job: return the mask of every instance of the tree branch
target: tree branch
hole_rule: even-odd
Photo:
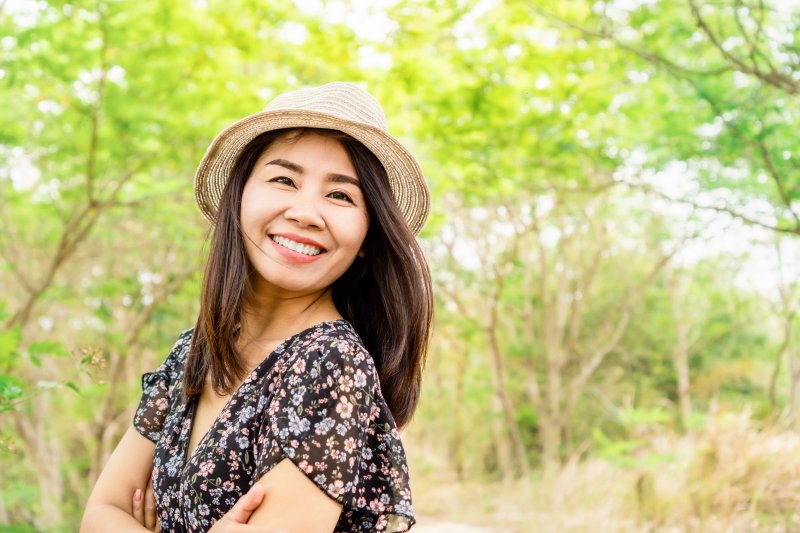
[[[722,206],[706,205],[687,198],[675,198],[664,193],[647,184],[620,180],[620,183],[624,183],[628,186],[659,197],[674,203],[679,203],[703,210],[713,211],[730,215],[735,218],[749,225],[760,227],[778,232],[796,235],[800,235],[800,226],[791,227],[787,227],[776,225],[766,223],[747,216],[727,206]]]
[[[746,64],[737,56],[726,50],[719,38],[711,29],[700,13],[695,0],[689,0],[690,9],[699,29],[706,35],[717,50],[740,72],[754,76],[771,85],[788,93],[793,95],[800,94],[800,84],[791,78],[773,69],[765,72],[758,68],[757,64],[750,66]]]
[[[619,343],[626,329],[633,311],[640,303],[648,286],[652,284],[659,273],[673,257],[679,248],[677,245],[670,253],[662,256],[639,286],[632,292],[630,287],[623,301],[621,315],[606,342],[602,344],[600,348],[595,350],[587,363],[581,366],[580,370],[571,382],[571,391],[579,391],[585,382],[589,379],[605,358]],[[610,319],[605,323],[610,324]]]
[[[140,163],[136,168],[131,169],[120,177],[108,198],[101,202],[94,201],[85,205],[82,210],[71,217],[62,231],[59,241],[48,268],[44,275],[36,285],[32,285],[32,289],[22,305],[4,324],[4,329],[9,329],[17,325],[24,325],[29,319],[34,306],[52,283],[56,274],[73,254],[77,250],[78,246],[88,235],[105,209],[114,202],[122,187],[138,170],[144,163]]]
[[[571,22],[541,8],[534,5],[531,9],[540,15],[556,23],[577,31],[585,37],[601,40],[607,39],[616,44],[619,48],[631,53],[650,63],[654,63],[662,66],[671,71],[685,75],[705,77],[708,76],[714,76],[734,70],[728,66],[725,66],[713,69],[705,70],[695,69],[680,65],[654,52],[635,47],[619,39],[614,33],[603,31],[598,32]]]
[[[792,202],[787,192],[780,174],[775,165],[774,160],[762,137],[760,137],[756,140],[751,141],[756,147],[764,162],[768,173],[777,188],[781,200],[786,208],[794,219],[797,228],[800,228],[800,217],[793,207]]]

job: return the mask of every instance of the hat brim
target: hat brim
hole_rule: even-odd
[[[219,202],[233,166],[247,144],[259,135],[268,131],[290,128],[316,128],[337,130],[349,135],[360,142],[376,156],[385,168],[394,198],[409,227],[414,234],[418,234],[427,219],[430,207],[430,193],[423,174],[415,158],[393,137],[384,130],[361,123],[347,120],[321,112],[300,110],[276,110],[257,113],[239,120],[221,132],[212,142],[201,161],[195,175],[195,196],[199,207],[208,220],[215,224]]]

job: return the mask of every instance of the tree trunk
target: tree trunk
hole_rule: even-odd
[[[507,391],[503,374],[502,355],[497,340],[493,322],[487,330],[492,361],[494,379],[495,393],[507,427],[515,466],[514,470],[519,472],[527,478],[530,474],[530,468],[520,430],[511,401]]]
[[[690,392],[690,381],[689,358],[686,336],[686,328],[684,324],[680,324],[677,329],[678,337],[673,353],[673,362],[677,378],[677,393],[679,405],[680,421],[680,427],[683,432],[688,431],[689,420],[692,410]]]
[[[464,481],[464,458],[463,441],[464,437],[462,433],[461,410],[463,399],[464,378],[467,368],[467,350],[462,345],[456,348],[457,357],[453,404],[453,439],[451,449],[452,457],[457,478],[459,482]]]
[[[33,521],[37,530],[46,531],[52,530],[62,522],[63,483],[60,475],[59,444],[46,422],[53,419],[49,407],[46,395],[41,394],[32,400],[38,416],[29,418],[22,418],[21,414],[17,413],[16,428],[25,446],[24,453],[32,459],[32,463],[35,467],[35,474],[39,492],[39,505],[40,511]]]
[[[553,416],[542,410],[539,414],[539,429],[542,448],[542,465],[546,479],[551,479],[561,470],[561,459],[560,455],[561,441],[562,434],[560,425]]]
[[[499,473],[504,480],[511,478],[515,470],[512,460],[512,452],[509,440],[504,429],[501,401],[495,393],[492,401],[493,411],[492,421],[491,425],[497,466]]]
[[[560,350],[552,346],[548,348],[547,385],[545,391],[545,405],[542,412],[540,429],[542,438],[542,461],[546,471],[559,471],[561,464],[562,428],[563,421],[562,402],[562,361]]]
[[[788,352],[790,368],[790,391],[789,412],[791,427],[796,431],[800,431],[800,357],[794,347],[788,347]]]
[[[675,273],[668,269],[667,274],[667,284],[670,293],[672,314],[676,337],[672,355],[672,361],[676,376],[677,385],[676,390],[679,408],[679,425],[681,432],[687,432],[692,409],[690,392],[689,345],[687,320],[682,311],[685,306]]]

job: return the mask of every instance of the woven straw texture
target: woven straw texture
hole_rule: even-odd
[[[377,100],[355,84],[336,81],[319,87],[298,90],[280,95],[267,105],[264,111],[241,119],[224,130],[213,140],[202,160],[195,175],[195,196],[201,211],[213,224],[216,218],[217,208],[231,169],[244,147],[259,134],[276,129],[303,127],[334,129],[352,136],[374,153],[386,169],[394,197],[412,232],[416,235],[424,225],[430,209],[430,195],[423,173],[413,156],[393,137],[388,133],[385,116]]]

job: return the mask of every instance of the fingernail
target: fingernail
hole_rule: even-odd
[[[142,493],[140,489],[136,489],[134,495],[135,502],[136,501],[140,501],[142,497]]]

